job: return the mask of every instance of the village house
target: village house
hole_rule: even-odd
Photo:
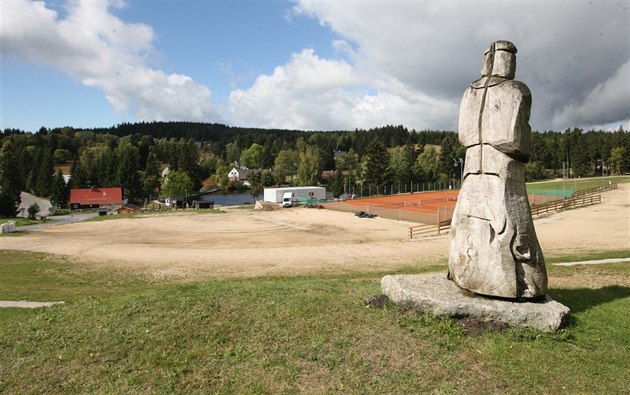
[[[230,171],[228,174],[228,179],[231,181],[243,181],[243,182],[247,180],[250,173],[249,169],[237,166],[234,166]]]
[[[255,173],[262,173],[262,169],[250,169],[234,165],[228,174],[228,179],[231,181],[240,181],[244,186],[249,187],[250,185],[249,178],[250,174]]]
[[[92,188],[78,189],[71,189],[69,202],[71,210],[95,208],[104,209],[115,209],[123,206],[124,203],[122,187],[108,188],[104,188],[90,187]]]

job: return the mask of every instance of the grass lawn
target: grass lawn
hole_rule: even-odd
[[[0,393],[133,393],[137,392],[296,393],[300,392],[419,393],[432,392],[489,393],[630,393],[627,368],[630,364],[630,288],[613,285],[599,289],[567,288],[549,290],[552,297],[573,309],[569,326],[553,335],[526,329],[512,329],[469,336],[458,322],[400,310],[390,303],[379,309],[365,307],[363,300],[380,293],[380,273],[177,283],[151,280],[134,273],[107,271],[41,254],[0,251],[0,300],[66,300],[68,304],[37,310],[0,309]],[[630,275],[630,264],[602,264],[589,276]],[[586,267],[549,267],[550,277],[580,274]],[[592,256],[604,258],[613,256],[595,252]]]
[[[533,182],[527,183],[527,191],[531,194],[544,194],[553,195],[564,191],[567,197],[568,196],[575,191],[592,188],[607,184],[609,181],[616,184],[630,182],[630,176],[610,176],[605,177],[596,177],[579,179],[554,180]]]
[[[24,226],[38,224],[42,224],[41,220],[33,220],[26,218],[2,218],[4,219],[0,219],[0,224],[6,223],[12,221],[16,223],[16,226]]]

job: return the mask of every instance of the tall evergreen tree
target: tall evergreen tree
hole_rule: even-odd
[[[182,140],[177,144],[178,158],[178,164],[177,169],[186,173],[190,178],[193,183],[193,190],[199,190],[201,183],[201,170],[199,162],[199,154],[193,140]]]
[[[89,187],[90,186],[88,178],[85,171],[82,166],[78,160],[72,164],[70,172],[71,178],[69,183],[72,188],[77,188],[77,189]]]
[[[263,145],[263,150],[261,163],[261,167],[269,169],[273,166],[274,160],[274,151],[273,153],[274,140],[269,136]]]
[[[4,217],[11,218],[17,215],[19,205],[21,201],[20,194],[21,181],[19,177],[19,172],[16,171],[18,163],[18,159],[12,143],[11,139],[6,139],[0,151],[0,217]]]
[[[589,150],[583,130],[575,127],[573,130],[569,131],[567,136],[569,141],[571,167],[573,171],[573,175],[577,177],[582,177],[590,174],[592,169],[591,166],[591,159],[589,155]]]
[[[41,162],[41,158],[42,152],[40,148],[35,148],[35,150],[28,175],[26,181],[26,191],[27,191],[33,194],[37,194],[36,190],[37,180],[39,174],[39,170]]]
[[[125,195],[130,201],[137,202],[142,196],[142,191],[139,172],[139,149],[136,147],[129,144],[123,144],[116,149],[116,156],[118,160],[118,166],[116,174],[116,180],[118,185],[122,187]]]
[[[69,198],[69,190],[64,179],[62,172],[59,168],[53,178],[50,190],[50,201],[52,205],[61,208],[66,208],[68,204]]]
[[[22,186],[21,190],[27,191],[31,189],[28,188],[28,181],[30,172],[34,165],[34,156],[36,151],[36,147],[28,145],[22,148],[17,155],[18,155],[18,169],[20,177],[22,181]]]
[[[42,149],[41,161],[39,165],[38,170],[35,186],[35,191],[36,195],[44,197],[48,197],[50,193],[50,189],[52,184],[54,171],[53,162],[53,152],[50,146],[46,145]]]
[[[151,150],[148,155],[147,157],[145,169],[144,168],[145,177],[154,176],[160,176],[159,164],[158,163],[157,158],[154,152]]]
[[[362,165],[362,174],[365,187],[381,187],[385,185],[389,178],[389,174],[388,170],[389,166],[389,155],[384,145],[380,139],[374,138],[368,146],[367,146],[365,155],[363,156]]]
[[[439,158],[439,172],[443,175],[442,179],[443,177],[450,178],[455,174],[455,169],[454,164],[457,157],[458,139],[457,134],[451,133],[443,138],[441,145],[441,150]]]

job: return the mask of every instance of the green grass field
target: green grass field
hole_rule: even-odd
[[[630,182],[630,176],[614,176],[612,177],[598,177],[579,179],[554,180],[533,182],[527,183],[527,190],[529,194],[534,194],[563,197],[564,196],[570,196],[573,192],[596,187],[607,184],[610,182],[619,184]]]
[[[6,223],[12,221],[16,222],[16,226],[22,226],[38,224],[43,223],[39,220],[33,220],[26,218],[17,218],[9,219],[3,218],[5,219],[0,219],[0,224]]]
[[[402,311],[390,303],[383,308],[366,308],[363,300],[380,293],[380,273],[218,281],[179,282],[146,278],[141,273],[107,270],[42,254],[0,251],[0,300],[66,300],[67,304],[43,309],[0,309],[0,393],[284,393],[427,393],[630,393],[627,369],[630,364],[630,287],[609,285],[595,290],[582,287],[551,289],[550,296],[573,309],[569,326],[554,335],[531,330],[513,329],[470,336],[457,321]],[[630,276],[630,264],[621,263],[592,266],[548,267],[550,277],[589,276]],[[610,253],[596,251],[583,256],[555,257],[554,261],[630,256],[630,251]]]

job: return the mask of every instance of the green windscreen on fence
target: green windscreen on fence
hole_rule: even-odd
[[[547,188],[540,186],[531,186],[527,185],[527,191],[529,195],[541,195],[552,196],[560,198],[564,197],[568,197],[572,195],[574,191],[574,187],[559,188],[561,189],[553,188]]]
[[[310,198],[306,199],[302,198],[298,198],[298,203],[301,204],[315,204],[326,203],[327,201],[326,199],[322,199]]]

